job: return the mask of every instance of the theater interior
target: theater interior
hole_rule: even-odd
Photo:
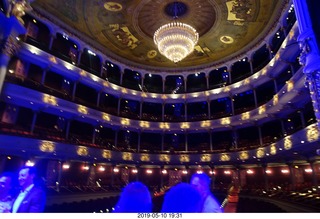
[[[90,1],[70,0],[39,0],[27,1],[17,6],[21,1],[0,0],[0,120],[0,171],[16,171],[23,165],[35,165],[45,186],[47,196],[46,213],[111,212],[124,186],[133,181],[143,182],[151,191],[154,212],[160,212],[164,194],[174,185],[180,182],[189,182],[192,173],[204,172],[209,175],[212,183],[211,190],[226,212],[248,213],[305,212],[320,212],[320,113],[320,53],[320,26],[317,1],[279,0],[139,0]],[[163,52],[175,42],[167,34],[178,34],[188,27],[180,25],[170,31],[158,33],[162,43],[155,44],[155,37],[160,27],[171,22],[180,22],[191,26],[196,30],[198,39],[187,56],[181,59],[171,59],[172,51],[167,54]],[[183,50],[187,49],[189,33],[181,37]]]

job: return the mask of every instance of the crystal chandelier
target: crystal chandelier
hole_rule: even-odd
[[[199,34],[197,33],[196,29],[189,25],[181,22],[174,21],[164,25],[159,28],[154,34],[154,42],[158,48],[159,52],[170,60],[176,63],[180,61],[193,52],[194,48],[197,43],[199,38]]]

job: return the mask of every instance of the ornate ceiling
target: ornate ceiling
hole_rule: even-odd
[[[183,0],[176,1],[170,0],[116,0],[112,1],[94,0],[87,1],[81,0],[66,0],[62,1],[52,0],[36,0],[31,4],[35,11],[42,12],[46,10],[47,14],[41,13],[43,17],[47,15],[50,20],[60,21],[76,30],[73,34],[77,35],[77,32],[81,32],[105,49],[104,53],[114,59],[124,61],[128,64],[162,69],[166,69],[203,67],[217,64],[232,58],[244,56],[247,49],[255,47],[272,29],[277,22],[281,13],[286,5],[287,1],[269,0]],[[200,35],[200,39],[193,53],[179,63],[173,63],[159,53],[153,41],[153,34],[160,26],[173,20],[174,13],[172,5],[173,2],[179,2],[179,6],[176,11],[179,21],[189,24],[196,28]]]

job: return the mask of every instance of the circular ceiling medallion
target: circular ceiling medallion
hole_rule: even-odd
[[[215,24],[217,18],[217,14],[216,9],[210,1],[196,0],[191,1],[182,1],[175,2],[169,1],[142,1],[134,12],[133,17],[138,19],[134,19],[135,25],[143,34],[153,40],[153,35],[156,30],[161,26],[168,23],[172,22],[174,20],[190,25],[197,30],[200,36],[206,34]]]
[[[169,17],[176,18],[184,16],[188,11],[188,7],[185,3],[181,2],[173,2],[168,4],[167,4],[165,8],[165,12]]]
[[[108,2],[104,3],[104,8],[108,10],[109,11],[115,11],[113,12],[121,11],[122,9],[122,5],[118,3],[114,2]]]
[[[150,50],[149,52],[148,50],[147,57],[151,59],[157,56],[157,51],[155,50]]]
[[[220,39],[221,42],[227,44],[231,44],[235,41],[234,40],[232,37],[225,35],[226,36],[221,36]]]

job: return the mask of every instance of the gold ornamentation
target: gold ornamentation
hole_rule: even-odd
[[[220,160],[223,161],[230,161],[231,157],[229,154],[223,153],[222,155],[221,153]]]
[[[127,152],[123,152],[122,157],[122,159],[128,161],[132,161],[133,159],[132,153]]]
[[[246,120],[250,119],[250,112],[244,112],[246,113],[242,113],[241,118],[241,120]]]
[[[231,44],[235,41],[234,40],[232,37],[225,35],[226,36],[221,36],[220,39],[221,42],[227,44]]]
[[[121,11],[123,8],[121,4],[114,2],[107,2],[105,3],[104,4],[104,8],[109,11],[116,12]]]
[[[256,154],[257,158],[261,158],[265,156],[265,150],[262,148],[258,148]]]
[[[277,152],[277,148],[275,144],[272,144],[270,147],[270,154],[275,155]]]
[[[83,106],[79,106],[78,108],[78,112],[86,115],[88,114],[88,109],[87,108]]]
[[[55,150],[55,146],[53,142],[47,141],[43,141],[42,144],[41,144],[39,149],[43,152],[53,152]]]
[[[292,148],[292,142],[290,138],[288,137],[284,139],[284,147],[287,151],[288,150]]]
[[[147,57],[151,59],[157,56],[157,51],[155,50],[150,50],[149,52],[148,50]]]
[[[44,94],[43,97],[43,102],[56,106],[54,105],[57,105],[57,102],[56,97],[46,94]]]
[[[240,151],[239,157],[241,160],[245,160],[249,159],[249,155],[248,151],[242,151],[241,153]]]
[[[88,154],[88,148],[87,148],[84,146],[78,146],[77,153],[79,156],[87,156]]]
[[[107,159],[111,159],[112,155],[111,157],[111,151],[107,150],[103,150],[102,153],[102,157],[106,158]]]
[[[190,158],[189,155],[180,155],[180,159],[179,157],[180,162],[190,162]]]
[[[200,157],[201,162],[210,162],[211,160],[211,155],[209,154],[205,154],[201,155],[201,159]]]
[[[145,161],[146,162],[150,161],[150,155],[146,154],[142,154],[141,157],[141,161]]]
[[[310,142],[314,141],[319,139],[319,132],[316,126],[311,126],[313,127],[309,127],[307,130],[307,140]]]
[[[159,160],[162,162],[170,162],[170,156],[168,155],[162,154],[160,155],[159,156]]]
[[[22,25],[24,25],[24,22],[22,18],[25,14],[25,12],[28,12],[32,10],[30,3],[34,1],[32,0],[28,0],[30,1],[24,0],[10,0],[10,2],[8,6],[7,15],[8,18],[11,15],[15,16]]]

